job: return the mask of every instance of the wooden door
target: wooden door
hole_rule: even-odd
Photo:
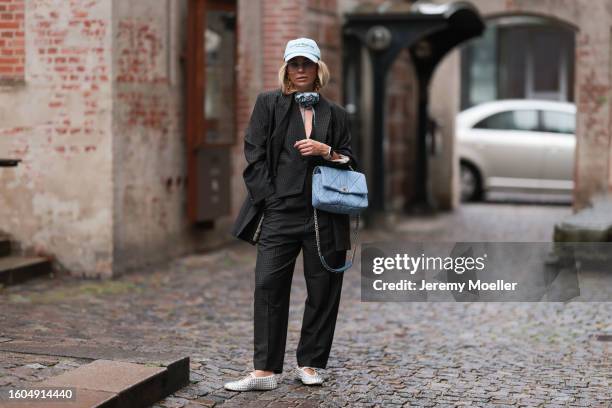
[[[234,0],[189,0],[185,59],[186,75],[186,102],[185,106],[188,179],[187,213],[191,222],[212,224],[213,220],[220,216],[230,214],[231,204],[229,184],[231,168],[230,161],[230,150],[235,141],[235,99],[236,31],[236,5]]]

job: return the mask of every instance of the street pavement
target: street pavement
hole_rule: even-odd
[[[293,280],[285,367],[277,390],[239,393],[223,390],[223,383],[246,375],[252,368],[253,333],[252,312],[255,247],[237,242],[211,253],[188,256],[104,282],[63,277],[37,280],[0,290],[0,344],[11,339],[32,339],[43,342],[70,339],[70,343],[143,352],[170,352],[191,356],[191,384],[158,403],[154,407],[197,407],[206,406],[251,407],[482,406],[610,407],[612,402],[610,350],[612,330],[612,303],[361,303],[359,263],[346,273],[334,341],[323,386],[304,386],[292,376],[306,294],[300,255]],[[455,212],[433,217],[401,218],[393,221],[393,226],[361,233],[360,241],[403,240],[550,242],[554,223],[571,213],[570,206],[497,203],[466,204]],[[87,363],[86,359],[5,352],[0,352],[0,389],[14,388],[26,381],[39,381]]]

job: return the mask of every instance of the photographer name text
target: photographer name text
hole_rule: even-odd
[[[428,282],[423,280],[419,281],[414,281],[405,279],[395,282],[387,282],[380,280],[373,280],[373,289],[379,291],[421,291],[425,290],[430,291],[448,291],[463,292],[467,288],[468,291],[512,291],[516,290],[517,282],[509,282],[499,279],[494,282],[483,282],[480,280],[469,280],[466,282]]]

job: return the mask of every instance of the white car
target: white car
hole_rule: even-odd
[[[487,191],[527,191],[564,193],[573,191],[573,179],[575,140],[575,125],[576,107],[573,103],[533,100],[499,100],[478,105],[465,110],[458,114],[455,127],[460,165],[461,198],[466,201],[482,199]]]

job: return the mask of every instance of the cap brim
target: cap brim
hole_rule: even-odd
[[[302,56],[307,58],[311,60],[313,62],[317,63],[319,60],[315,55],[307,53],[301,52],[295,52],[297,53],[292,53],[287,55],[285,58],[285,62],[287,62],[291,59],[298,56]]]

